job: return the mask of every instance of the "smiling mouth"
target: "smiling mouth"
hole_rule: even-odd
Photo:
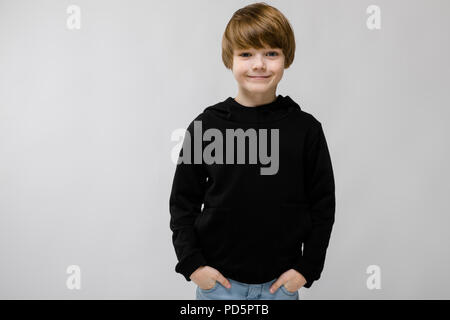
[[[269,76],[248,76],[249,78],[256,79],[265,79],[271,77]]]

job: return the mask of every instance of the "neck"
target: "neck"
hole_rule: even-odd
[[[237,95],[234,99],[235,99],[235,101],[244,106],[251,107],[255,107],[273,102],[276,98],[276,94],[275,91],[260,93],[250,93],[239,91]]]

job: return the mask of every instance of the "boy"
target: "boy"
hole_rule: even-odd
[[[276,95],[276,89],[285,69],[293,63],[295,49],[294,34],[287,19],[275,8],[264,3],[256,3],[247,6],[234,13],[227,26],[222,39],[222,59],[226,67],[231,69],[238,84],[238,95],[208,107],[191,122],[187,129],[174,177],[170,198],[170,227],[173,232],[172,240],[178,260],[175,271],[197,284],[196,299],[298,299],[298,291],[302,286],[309,288],[321,275],[334,220],[335,206],[335,184],[330,156],[321,123],[308,113],[304,112],[289,96]]]

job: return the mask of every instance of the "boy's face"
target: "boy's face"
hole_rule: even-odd
[[[233,57],[233,63],[232,72],[239,85],[240,89],[252,93],[262,93],[271,91],[274,92],[283,75],[285,59],[282,49],[276,48],[270,48],[269,47],[262,49],[253,49],[255,48],[234,50]]]

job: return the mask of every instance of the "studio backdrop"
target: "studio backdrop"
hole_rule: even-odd
[[[175,272],[176,259],[169,222],[169,196],[175,168],[174,156],[180,143],[175,132],[186,127],[204,108],[237,94],[236,80],[221,60],[221,43],[223,32],[233,12],[252,1],[182,1],[0,0],[0,299],[194,299],[196,286]],[[450,1],[386,0],[369,1],[357,0],[266,1],[285,14],[294,29],[296,49],[294,62],[286,71],[276,93],[290,96],[307,112],[319,119],[326,135],[336,181],[336,217],[321,278],[310,289],[300,288],[300,299],[450,299],[450,232],[450,187],[449,109],[450,101]]]

